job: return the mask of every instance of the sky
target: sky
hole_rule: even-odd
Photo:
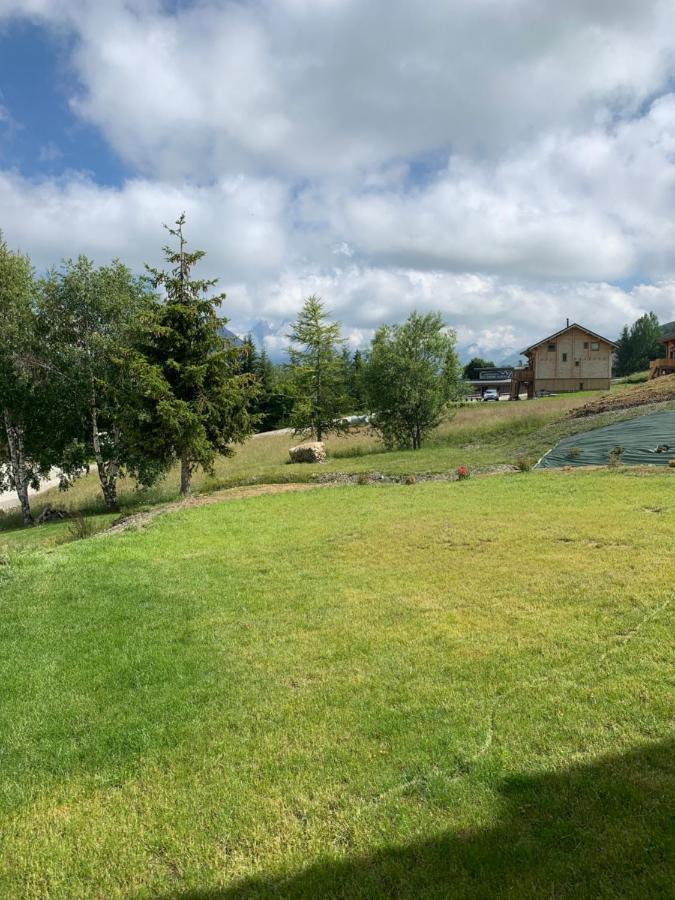
[[[624,324],[653,309],[663,322],[675,320],[675,0],[419,0],[105,0],[0,0],[0,226],[9,245],[28,253],[38,271],[83,252],[102,264],[118,256],[136,271],[162,262],[163,228],[185,210],[189,244],[207,251],[202,273],[219,278],[231,327],[242,334],[261,318],[269,323],[268,350],[285,346],[285,327],[311,292],[321,295],[354,347],[367,343],[378,324],[403,320],[411,310],[439,310],[456,333],[463,358],[476,354],[499,361],[564,326],[567,317],[613,339]]]

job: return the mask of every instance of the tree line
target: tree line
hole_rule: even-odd
[[[439,314],[411,314],[405,323],[378,328],[369,350],[352,354],[320,298],[308,297],[289,334],[289,364],[274,365],[263,349],[258,353],[251,339],[232,341],[223,330],[228,320],[218,314],[226,295],[213,293],[216,280],[200,279],[193,274],[205,251],[187,249],[184,213],[168,231],[171,243],[163,248],[165,268],[148,267],[140,277],[118,260],[98,268],[85,256],[67,260],[37,278],[27,255],[11,250],[0,235],[0,310],[4,327],[0,343],[0,490],[16,490],[26,526],[33,522],[28,492],[57,467],[63,489],[94,465],[107,510],[117,510],[119,479],[132,475],[140,486],[151,486],[176,464],[180,467],[180,493],[188,494],[196,468],[212,471],[216,456],[229,454],[254,431],[287,425],[320,441],[328,433],[348,430],[348,413],[368,413],[370,423],[387,445],[418,449],[431,429],[437,427],[448,404],[463,393],[454,333],[446,328]]]
[[[614,375],[621,377],[648,370],[650,361],[662,357],[664,349],[661,343],[662,330],[655,312],[649,312],[636,320],[631,326],[625,325],[622,330],[617,343],[614,360]]]

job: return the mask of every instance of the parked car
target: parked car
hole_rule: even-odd
[[[497,389],[486,389],[482,396],[483,401],[499,401],[499,393]]]

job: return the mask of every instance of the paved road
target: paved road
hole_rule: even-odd
[[[58,486],[59,482],[59,477],[58,472],[54,471],[50,473],[50,477],[42,482],[38,490],[29,489],[29,495],[32,497],[42,493],[54,487]],[[0,493],[0,510],[8,510],[21,506],[15,491]]]
[[[254,439],[278,435],[284,435],[293,434],[294,429],[290,428],[283,428],[266,432],[257,433],[253,435]],[[367,417],[362,415],[346,416],[345,419],[349,424],[358,425],[367,424]],[[298,437],[300,441],[300,436],[298,436]]]

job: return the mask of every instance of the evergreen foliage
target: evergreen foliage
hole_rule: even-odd
[[[656,314],[650,312],[637,319],[631,327],[624,326],[617,344],[614,370],[616,375],[620,377],[648,369],[650,360],[660,358],[663,354],[663,346],[660,342],[661,330]]]
[[[307,298],[289,335],[292,344],[289,349],[291,382],[294,396],[291,423],[296,432],[311,432],[319,442],[327,433],[346,431],[348,426],[342,418],[350,403],[346,392],[344,360],[342,354],[344,342],[341,337],[339,323],[329,321],[326,309],[321,299],[313,295]]]
[[[242,348],[235,346],[219,333],[228,320],[218,316],[217,309],[225,298],[224,294],[212,295],[208,293],[218,280],[193,278],[192,269],[206,254],[200,250],[187,252],[184,234],[185,214],[181,214],[173,229],[166,226],[170,235],[178,241],[178,247],[164,246],[165,258],[170,267],[168,271],[147,267],[153,287],[166,291],[166,300],[160,307],[146,349],[147,360],[159,367],[170,391],[157,405],[155,411],[163,438],[165,455],[171,455],[181,463],[181,494],[189,493],[192,473],[198,465],[210,472],[216,454],[231,455],[233,442],[242,442],[251,432],[255,419],[250,407],[257,393],[256,379],[251,372],[242,371]]]

